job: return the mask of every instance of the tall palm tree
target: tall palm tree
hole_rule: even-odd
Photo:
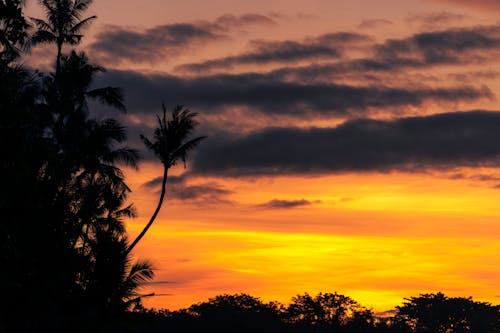
[[[48,43],[55,43],[57,47],[56,66],[56,78],[60,70],[62,50],[63,44],[75,45],[79,44],[83,36],[80,31],[87,26],[92,20],[96,19],[96,16],[92,16],[82,19],[82,14],[91,4],[93,0],[38,0],[45,11],[47,20],[35,18],[31,18],[35,24],[37,30],[32,39],[33,44]]]
[[[167,113],[165,105],[163,103],[163,117],[157,116],[159,125],[154,132],[154,140],[152,141],[142,135],[140,137],[147,148],[153,151],[164,166],[164,170],[160,198],[157,206],[152,216],[147,224],[142,231],[127,249],[127,254],[133,249],[146,233],[158,215],[164,199],[169,169],[181,161],[183,162],[185,167],[190,152],[206,137],[202,136],[191,139],[188,138],[199,123],[194,119],[198,114],[191,111],[183,106],[176,106],[171,114],[171,119],[167,120]]]

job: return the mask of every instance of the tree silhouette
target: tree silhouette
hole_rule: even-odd
[[[193,305],[184,312],[191,316],[187,325],[193,332],[203,330],[211,332],[285,332],[285,326],[280,319],[280,311],[283,309],[275,303],[264,303],[259,299],[247,294],[239,294],[229,295],[225,294],[214,297],[205,302]]]
[[[186,167],[186,162],[191,151],[206,137],[202,136],[191,139],[189,138],[198,123],[194,118],[198,115],[197,114],[182,106],[175,107],[171,114],[171,118],[167,120],[167,111],[165,105],[162,105],[163,111],[162,117],[157,115],[159,126],[155,129],[153,142],[143,135],[140,136],[146,147],[154,152],[163,165],[164,169],[161,191],[159,201],[155,210],[149,221],[141,232],[130,245],[127,251],[130,252],[142,238],[151,226],[160,211],[165,195],[168,172],[171,167],[182,161]]]
[[[320,293],[313,297],[306,293],[303,295],[298,295],[292,299],[292,303],[289,306],[286,313],[287,321],[294,324],[305,328],[309,327],[314,329],[314,331],[331,331],[332,329],[351,328],[359,329],[361,331],[370,327],[373,323],[373,316],[371,311],[361,306],[360,304],[348,297],[337,293]]]
[[[404,322],[411,328],[413,332],[424,333],[460,333],[471,332],[492,333],[500,331],[500,306],[494,306],[489,303],[472,301],[472,298],[464,298],[462,297],[450,298],[441,293],[435,294],[423,294],[418,297],[412,297],[407,299],[403,305],[397,307],[398,312],[395,321]]]
[[[118,165],[122,163],[137,167],[138,156],[136,151],[125,146],[126,130],[116,119],[98,120],[92,117],[88,101],[92,99],[125,112],[122,94],[118,88],[108,87],[93,89],[92,84],[96,74],[103,71],[102,67],[91,64],[84,53],[61,54],[61,46],[72,38],[60,38],[56,73],[36,72],[15,64],[16,57],[21,54],[21,46],[27,35],[21,10],[22,1],[0,1],[0,32],[2,57],[0,65],[0,147],[3,158],[0,164],[0,207],[2,214],[0,225],[0,266],[9,268],[9,274],[0,275],[0,290],[8,307],[0,312],[0,331],[35,332],[97,331],[96,325],[113,313],[122,313],[135,304],[139,304],[141,296],[137,291],[140,284],[152,278],[153,274],[150,264],[144,261],[133,262],[126,251],[128,243],[122,219],[134,216],[134,206],[125,204],[129,191],[124,176]],[[82,37],[76,33],[92,19],[77,21],[78,14],[91,2],[87,1],[41,1],[42,5],[58,11],[63,16],[63,5],[78,13],[73,15],[75,25],[70,30],[74,43]],[[45,35],[40,30],[35,34],[40,38]],[[15,46],[19,54],[9,51]],[[8,6],[16,10],[3,11]]]
[[[33,44],[49,43],[53,43],[57,45],[56,66],[56,78],[60,71],[60,66],[62,54],[62,47],[64,44],[75,45],[79,44],[83,36],[81,32],[92,20],[96,19],[96,16],[92,16],[82,19],[82,14],[89,6],[93,0],[38,0],[45,11],[46,16],[46,20],[35,18],[31,18],[38,30],[35,33],[32,38]]]
[[[29,24],[26,20],[22,12],[25,2],[21,0],[1,0],[0,3],[0,63],[4,64],[9,63],[19,57],[22,51],[27,45]]]

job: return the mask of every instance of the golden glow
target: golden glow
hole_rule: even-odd
[[[156,281],[145,289],[161,294],[146,301],[147,306],[180,308],[222,293],[246,292],[266,300],[277,300],[286,304],[297,293],[341,292],[378,311],[387,310],[401,303],[404,298],[424,292],[442,291],[449,295],[468,296],[496,303],[495,294],[500,288],[500,267],[497,262],[500,255],[500,212],[496,209],[500,192],[487,182],[472,181],[479,173],[489,174],[495,170],[460,170],[461,178],[454,173],[442,175],[397,173],[387,174],[350,174],[316,177],[285,177],[233,180],[193,178],[188,184],[216,183],[233,192],[227,198],[232,204],[199,206],[168,199],[159,218],[137,250],[137,255],[151,258],[158,268]],[[138,189],[131,198],[140,208],[140,218],[129,222],[128,228],[131,235],[137,234],[156,204],[157,195],[138,186],[162,173],[157,164],[145,164],[140,173],[128,173],[133,187]],[[289,209],[265,209],[259,205],[276,198],[290,200],[307,199],[311,205]]]

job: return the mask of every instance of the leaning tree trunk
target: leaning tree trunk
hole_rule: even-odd
[[[129,254],[132,250],[143,237],[148,230],[149,229],[156,218],[159,212],[163,202],[166,190],[166,186],[168,175],[168,169],[165,165],[164,170],[164,172],[162,184],[161,192],[158,204],[154,212],[149,221],[142,231],[130,245],[126,250],[126,254]]]

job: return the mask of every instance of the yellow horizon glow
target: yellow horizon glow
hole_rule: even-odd
[[[230,179],[194,177],[187,184],[214,182],[233,192],[228,197],[232,203],[218,206],[193,204],[167,199],[159,218],[137,249],[138,257],[150,258],[158,268],[156,282],[145,287],[144,291],[164,294],[145,300],[147,307],[179,309],[220,294],[244,292],[268,301],[274,300],[287,304],[294,295],[305,293],[340,292],[377,311],[384,311],[402,303],[404,298],[424,293],[441,291],[450,296],[473,296],[475,300],[498,302],[497,292],[500,288],[500,227],[500,212],[496,210],[500,194],[491,183],[474,180],[477,173],[489,174],[495,170],[460,170],[463,179],[450,179],[457,172],[450,172],[450,176],[413,173],[324,175],[313,177],[285,176],[272,178]],[[132,188],[139,189],[130,198],[139,208],[140,217],[127,223],[131,237],[139,232],[156,204],[157,196],[154,191],[145,191],[141,184],[161,174],[160,165],[146,163],[141,172],[128,174]],[[309,199],[311,205],[290,209],[264,209],[258,205],[276,198],[287,200]]]

